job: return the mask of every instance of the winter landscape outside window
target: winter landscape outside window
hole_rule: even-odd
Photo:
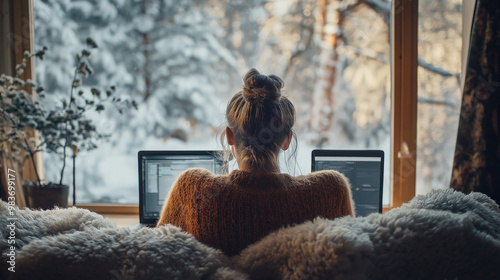
[[[462,0],[448,0],[444,1],[424,0],[419,0],[418,49],[419,57],[418,80],[417,154],[416,194],[424,194],[429,192],[433,189],[449,188],[457,134],[461,97],[460,79],[462,48]]]
[[[241,76],[252,66],[267,74],[273,73],[285,79],[286,93],[298,109],[297,131],[299,142],[297,164],[283,165],[283,171],[296,175],[310,172],[310,153],[313,148],[336,149],[383,149],[386,153],[384,192],[384,204],[389,204],[390,190],[391,75],[390,56],[390,0],[332,1],[311,0],[277,1],[146,1],[101,0],[85,1],[56,0],[48,1],[34,0],[35,34],[35,48],[49,47],[45,62],[36,64],[37,79],[52,96],[52,102],[57,102],[57,95],[67,93],[75,53],[83,47],[88,36],[92,37],[100,47],[92,53],[91,59],[96,74],[85,84],[104,86],[114,85],[123,96],[136,99],[140,103],[138,112],[95,114],[99,127],[113,135],[108,143],[101,143],[98,150],[79,154],[76,161],[78,202],[93,203],[137,203],[137,151],[144,149],[218,149],[215,132],[223,122],[223,111],[228,100],[242,85]],[[52,167],[50,155],[44,155],[46,179],[50,181],[58,175]],[[426,186],[438,177],[449,177],[449,173],[436,171],[431,177],[416,176]],[[430,105],[442,90],[434,88],[432,94],[422,95],[421,102]],[[423,53],[422,61],[436,68],[450,70],[434,61],[426,61]],[[419,156],[419,162],[432,159]]]

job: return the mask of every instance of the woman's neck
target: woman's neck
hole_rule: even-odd
[[[239,170],[251,173],[280,173],[279,164],[278,166],[277,160],[273,162],[267,162],[263,164],[262,164],[257,168],[249,164],[244,160],[237,160],[239,168]]]

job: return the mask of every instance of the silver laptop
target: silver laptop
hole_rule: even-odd
[[[372,213],[382,213],[382,202],[384,163],[384,152],[380,150],[312,150],[312,171],[329,170],[335,170],[341,173],[349,179],[355,208],[356,216],[366,216]]]
[[[222,174],[222,161],[217,157],[218,151],[138,151],[139,180],[139,208],[140,224],[133,227],[151,226],[155,226],[159,218],[161,210],[174,182],[181,173],[190,168],[204,168],[215,174]]]

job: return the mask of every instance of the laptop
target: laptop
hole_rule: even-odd
[[[351,190],[355,207],[356,216],[367,216],[373,213],[382,213],[382,202],[384,159],[384,152],[380,150],[312,150],[312,171],[329,170],[335,170],[341,173],[348,178],[351,185]]]
[[[190,168],[204,168],[215,174],[222,174],[223,161],[217,155],[218,151],[138,151],[139,180],[139,210],[140,224],[132,228],[138,228],[146,226],[151,227],[155,227],[159,218],[163,206],[173,184],[181,173]]]

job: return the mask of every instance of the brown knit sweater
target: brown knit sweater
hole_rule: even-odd
[[[204,169],[189,169],[180,175],[174,184],[164,206],[157,226],[172,224],[193,235],[200,241],[212,247],[220,249],[229,256],[237,254],[243,249],[281,227],[301,223],[319,216],[330,219],[354,214],[349,185],[345,177],[335,171],[322,171],[296,177],[281,173],[270,173],[260,174],[236,170],[227,175],[215,175]]]

